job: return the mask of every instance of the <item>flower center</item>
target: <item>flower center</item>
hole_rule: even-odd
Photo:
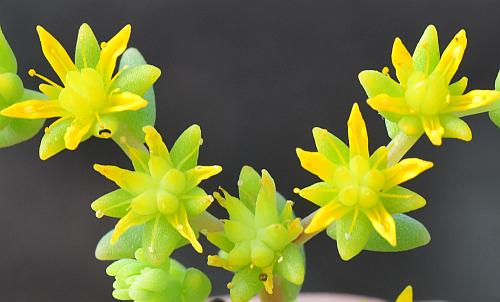
[[[433,73],[427,76],[427,75],[419,71],[415,71],[409,76],[407,83],[407,88],[405,93],[405,97],[407,104],[412,112],[416,114],[420,114],[430,116],[438,114],[448,103],[448,87],[445,81],[441,75]]]
[[[171,214],[177,211],[180,202],[177,196],[184,191],[186,183],[186,179],[183,172],[182,172],[174,168],[169,170],[164,174],[159,183],[159,187],[157,195],[157,204],[159,211],[165,214]]]
[[[364,208],[369,208],[375,205],[378,201],[378,194],[381,190],[385,181],[385,178],[382,172],[376,169],[372,169],[368,160],[361,156],[355,156],[349,160],[349,166],[340,166],[335,173],[335,184],[339,189],[338,197],[340,202],[346,206],[352,207],[359,205]]]
[[[71,71],[67,73],[64,87],[59,95],[59,101],[62,108],[71,113],[77,118],[87,118],[95,115],[107,105],[108,99],[108,90],[105,85],[102,77],[96,70],[89,68],[83,68],[82,70],[76,71]]]

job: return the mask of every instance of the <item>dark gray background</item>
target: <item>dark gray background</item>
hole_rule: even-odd
[[[328,0],[304,1],[209,1],[205,0],[151,1],[4,1],[0,2],[0,22],[17,55],[21,73],[34,66],[43,74],[54,76],[41,53],[34,26],[41,23],[73,52],[78,27],[83,22],[89,22],[100,40],[106,40],[126,23],[134,25],[131,45],[138,46],[150,62],[162,68],[163,74],[157,83],[158,127],[170,144],[184,128],[195,122],[203,127],[205,143],[202,148],[201,164],[223,164],[224,172],[204,185],[211,193],[219,184],[234,192],[239,169],[244,164],[268,168],[284,195],[295,200],[299,215],[306,215],[315,208],[292,193],[292,187],[312,184],[316,178],[300,168],[294,152],[296,146],[313,149],[312,126],[322,126],[345,139],[348,113],[353,102],[358,101],[369,127],[371,149],[388,142],[382,119],[365,104],[365,95],[357,80],[357,73],[364,69],[379,69],[390,64],[390,50],[395,36],[400,36],[411,51],[428,23],[437,25],[443,48],[460,28],[467,28],[469,45],[458,75],[469,75],[471,88],[491,89],[500,64],[499,1],[412,1],[411,5],[398,1],[345,2]],[[433,240],[429,246],[401,254],[363,253],[350,262],[343,262],[337,254],[335,242],[322,235],[307,244],[308,268],[304,291],[350,292],[392,299],[407,283],[413,283],[418,299],[440,298],[456,301],[500,301],[498,289],[500,273],[500,230],[499,169],[500,131],[483,115],[467,119],[473,130],[474,138],[470,143],[447,139],[441,148],[432,147],[425,138],[409,154],[434,161],[436,167],[406,185],[428,198],[428,206],[414,213],[430,230]],[[65,152],[45,162],[38,160],[39,135],[29,142],[0,151],[1,183],[0,236],[3,242],[0,252],[0,286],[2,301],[111,301],[111,279],[104,274],[106,264],[94,259],[93,250],[101,235],[111,228],[115,221],[110,219],[97,220],[88,206],[96,198],[115,186],[90,168],[94,162],[128,166],[128,160],[111,141],[93,139],[81,145],[77,152]],[[205,265],[206,254],[199,256],[189,247],[176,252],[175,257],[187,265],[196,266],[212,276],[215,294],[224,293],[230,274]],[[39,81],[25,77],[27,87],[33,87]],[[215,203],[209,211],[224,215]]]

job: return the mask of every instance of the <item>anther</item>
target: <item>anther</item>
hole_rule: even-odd
[[[389,69],[386,65],[384,68],[383,66],[382,73],[387,76],[389,75]]]
[[[100,137],[104,138],[108,138],[111,137],[112,132],[108,129],[100,129],[98,133]]]
[[[259,280],[263,282],[266,282],[268,278],[268,275],[264,273],[261,273],[259,276]]]
[[[294,188],[293,191],[295,194],[299,194],[301,190],[298,188]]]
[[[102,210],[97,210],[99,211],[96,211],[95,215],[97,218],[101,218],[105,215],[104,214]]]

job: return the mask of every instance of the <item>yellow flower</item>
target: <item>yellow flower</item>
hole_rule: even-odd
[[[466,34],[464,30],[459,31],[446,48],[440,58],[437,32],[435,27],[430,24],[425,31],[412,56],[399,38],[395,39],[392,51],[392,60],[399,84],[388,75],[388,68],[384,68],[383,72],[368,70],[359,73],[359,79],[369,98],[368,103],[373,109],[379,111],[389,122],[409,136],[420,136],[424,131],[433,145],[442,145],[442,137],[449,138],[456,138],[467,141],[471,140],[472,136],[470,128],[460,117],[489,111],[493,102],[500,100],[500,93],[492,90],[473,90],[463,95],[468,81],[465,76],[453,84],[449,84],[460,65],[467,43]]]
[[[302,189],[294,189],[296,193],[321,207],[315,214],[310,223],[305,229],[305,233],[317,233],[337,221],[336,227],[343,232],[341,238],[337,238],[337,242],[341,256],[345,260],[352,258],[361,251],[366,244],[372,229],[376,230],[383,238],[393,246],[397,243],[395,222],[391,214],[412,211],[425,205],[425,200],[417,194],[398,185],[415,177],[422,172],[432,167],[433,163],[415,158],[404,159],[393,166],[387,166],[387,148],[383,146],[378,148],[370,157],[368,147],[368,137],[365,124],[357,104],[354,104],[348,122],[349,147],[336,137],[323,128],[313,128],[313,135],[319,152],[310,152],[297,148],[297,154],[303,168],[318,176],[323,181]]]
[[[413,293],[412,288],[409,284],[400,294],[396,300],[396,302],[413,302]]]
[[[145,139],[150,153],[131,147],[127,150],[134,165],[135,171],[128,170],[114,166],[94,164],[94,169],[117,184],[121,188],[103,196],[92,203],[92,207],[99,218],[105,215],[120,218],[111,239],[112,243],[116,242],[122,234],[130,228],[136,225],[146,224],[146,228],[151,230],[151,234],[143,238],[143,248],[147,253],[161,254],[168,250],[167,245],[173,249],[181,236],[188,240],[198,252],[202,253],[202,247],[190,223],[190,218],[202,214],[213,201],[213,197],[208,194],[198,185],[203,181],[221,172],[222,168],[218,165],[208,166],[198,166],[197,162],[201,137],[201,131],[198,125],[193,125],[184,132],[175,143],[170,152],[158,132],[151,126],[144,127]],[[157,248],[156,244],[164,244]]]
[[[47,146],[41,146],[40,157],[45,159],[60,151],[55,140],[63,140],[62,147],[71,150],[76,149],[81,141],[86,139],[93,134],[99,137],[108,138],[116,126],[107,118],[110,114],[130,110],[137,110],[146,106],[148,102],[139,94],[124,90],[124,80],[117,81],[123,70],[113,76],[117,58],[126,50],[132,28],[128,24],[112,38],[99,46],[89,26],[85,24],[81,26],[77,47],[76,63],[72,61],[63,46],[48,32],[42,26],[36,26],[43,53],[62,83],[62,85],[36,73],[32,68],[29,72],[30,75],[39,77],[47,83],[38,87],[50,100],[33,99],[17,103],[1,111],[2,115],[12,117],[29,119],[52,118],[59,118],[45,130],[47,135],[56,128],[61,137],[50,138]],[[161,74],[158,68],[152,66],[148,82],[148,89]]]

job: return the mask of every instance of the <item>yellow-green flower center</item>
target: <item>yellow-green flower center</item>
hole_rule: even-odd
[[[104,83],[102,76],[95,70],[90,68],[89,68],[84,68],[81,70],[68,72],[64,83],[65,85],[59,95],[59,101],[62,108],[71,113],[76,117],[81,118],[91,117],[100,112],[108,104],[108,90]]]
[[[340,202],[346,206],[353,207],[358,205],[364,208],[369,208],[375,205],[378,201],[378,194],[381,190],[385,181],[385,178],[382,172],[376,169],[372,169],[368,160],[361,156],[355,156],[349,160],[349,166],[342,166],[338,167],[335,173],[335,177],[334,184],[339,190],[338,198]]]
[[[432,116],[438,114],[448,103],[448,86],[443,77],[439,74],[433,74],[427,75],[419,71],[414,71],[409,77],[407,83],[407,88],[405,94],[405,99],[410,110],[415,114],[421,114],[427,116]]]

